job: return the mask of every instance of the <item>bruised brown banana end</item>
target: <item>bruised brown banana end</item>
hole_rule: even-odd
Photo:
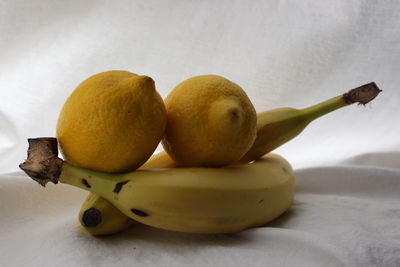
[[[52,137],[44,137],[42,138],[29,138],[28,141],[29,146],[27,153],[27,158],[25,162],[18,166],[30,177],[44,187],[50,181],[57,185],[59,177],[60,176],[63,163],[63,160],[58,157],[58,148],[57,139]]]
[[[353,89],[343,95],[343,98],[346,103],[349,104],[357,103],[365,105],[366,104],[373,100],[382,90],[377,86],[375,82],[370,82],[372,83],[369,83]]]

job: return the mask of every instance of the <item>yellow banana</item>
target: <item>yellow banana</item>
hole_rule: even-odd
[[[113,174],[97,172],[77,167],[61,160],[54,153],[56,149],[50,147],[49,139],[29,139],[30,146],[27,161],[20,166],[28,175],[44,186],[48,181],[66,183],[95,193],[106,199],[127,216],[140,222],[158,228],[182,232],[199,233],[226,233],[235,232],[267,223],[277,217],[290,207],[293,200],[294,190],[294,180],[292,168],[285,159],[277,155],[269,154],[250,164],[230,166],[222,168],[179,168],[140,170],[123,174]]]
[[[257,115],[257,136],[254,143],[248,152],[244,155],[240,161],[242,163],[247,163],[257,159],[287,142],[300,134],[309,123],[319,117],[340,108],[356,102],[364,104],[373,99],[380,91],[374,83],[371,83],[354,89],[343,95],[329,99],[321,103],[304,109],[284,108],[279,108],[263,112]],[[122,213],[113,212],[114,216],[119,217],[112,220],[105,219],[111,217],[104,213],[113,211],[116,208],[109,204],[107,200],[100,197],[96,197],[96,202],[85,202],[82,206],[80,214],[80,221],[83,222],[82,215],[86,210],[90,210],[94,204],[108,208],[103,210],[98,211],[104,214],[104,218],[101,222],[101,225],[89,227],[84,224],[81,225],[94,234],[92,229],[100,229],[104,227],[108,229],[107,234],[120,231],[130,226],[129,224],[117,222],[124,222],[123,218],[127,217]],[[159,152],[148,161],[139,169],[160,168],[171,168],[178,167],[177,165],[166,152]]]
[[[240,162],[246,163],[259,158],[291,140],[301,133],[309,123],[320,117],[340,108],[347,106],[354,103],[365,104],[369,102],[377,96],[381,91],[373,82],[351,90],[344,94],[327,100],[315,105],[301,109],[296,109],[287,107],[275,109],[258,114],[257,119],[257,136],[250,150],[241,158]]]

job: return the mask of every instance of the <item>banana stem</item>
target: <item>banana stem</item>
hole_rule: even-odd
[[[374,82],[372,82],[359,87],[355,88],[344,94],[327,100],[320,103],[300,110],[303,116],[308,123],[316,119],[333,111],[348,105],[355,103],[357,103],[365,105],[376,97],[381,91]]]
[[[333,111],[348,105],[345,101],[344,102],[343,96],[338,96],[325,101],[324,101],[320,103],[306,108],[300,109],[300,112],[307,122],[308,123],[316,119]]]
[[[59,178],[59,182],[77,187],[87,191],[94,192],[100,195],[107,193],[110,189],[114,187],[116,183],[120,182],[121,175],[117,174],[103,173],[80,168],[69,164],[64,162]]]
[[[76,167],[63,161],[62,159],[58,158],[57,138],[37,138],[35,139],[28,139],[29,146],[27,159],[24,163],[20,164],[20,168],[24,171],[34,180],[43,186],[50,182],[57,184],[59,182],[72,185],[82,189],[100,194],[104,193],[111,188],[120,182],[122,176],[118,174],[103,173]]]

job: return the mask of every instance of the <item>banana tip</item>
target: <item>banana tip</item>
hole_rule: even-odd
[[[58,157],[57,138],[50,138],[44,137],[46,138],[32,138],[28,139],[29,146],[27,155],[27,159],[22,163],[19,166],[26,174],[41,185],[44,186],[49,182],[58,183],[58,179],[61,173],[62,163],[63,165],[63,160]]]
[[[382,90],[377,86],[375,82],[370,82],[372,83],[369,83],[353,89],[343,95],[343,98],[346,103],[349,104],[357,103],[365,105],[366,104],[373,100]]]

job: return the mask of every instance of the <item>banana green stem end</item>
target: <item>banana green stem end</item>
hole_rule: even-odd
[[[32,138],[28,139],[29,147],[26,161],[18,166],[26,173],[26,174],[41,185],[44,186],[50,181],[57,185],[60,176],[63,164],[63,160],[58,157],[58,146],[56,138],[48,137],[43,138]]]
[[[315,105],[302,109],[301,111],[305,120],[307,124],[314,120],[331,112],[340,108],[356,103],[364,105],[368,103],[374,99],[380,92],[382,92],[374,82],[372,82],[353,89],[344,94],[327,100]]]

